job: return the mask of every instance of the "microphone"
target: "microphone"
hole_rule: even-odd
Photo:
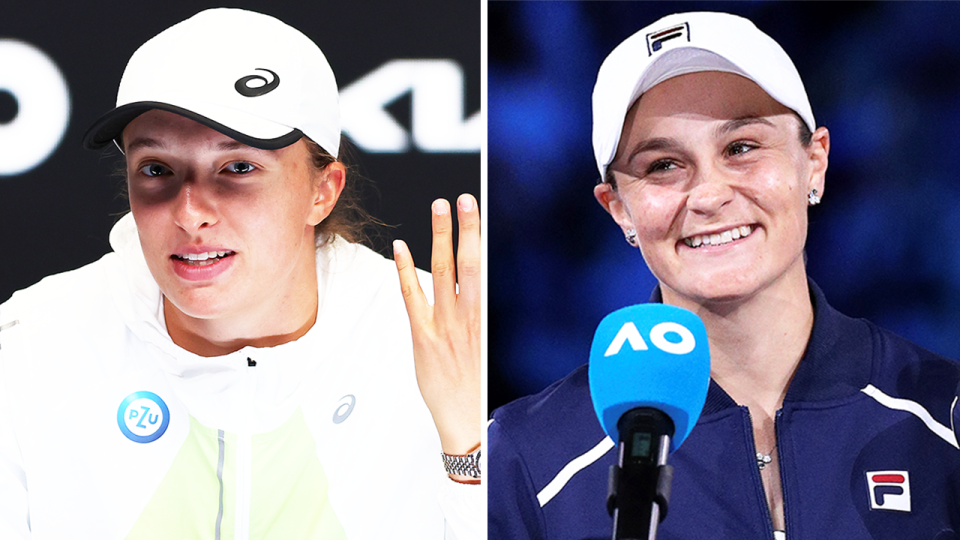
[[[652,303],[626,307],[607,315],[599,324],[592,343],[588,371],[590,393],[597,416],[604,430],[618,445],[618,463],[611,468],[607,507],[613,518],[613,539],[654,540],[658,523],[666,516],[672,479],[672,467],[667,464],[667,456],[679,447],[693,429],[704,405],[710,378],[709,347],[704,323],[693,312],[674,306]]]

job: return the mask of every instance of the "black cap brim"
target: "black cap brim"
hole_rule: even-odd
[[[217,131],[249,146],[265,150],[274,150],[286,147],[303,137],[302,131],[294,129],[289,133],[275,139],[263,139],[252,137],[186,109],[165,103],[145,101],[127,104],[116,108],[100,117],[86,132],[83,138],[83,147],[92,150],[101,149],[119,138],[126,126],[138,116],[150,110],[157,109],[168,111],[183,116]]]

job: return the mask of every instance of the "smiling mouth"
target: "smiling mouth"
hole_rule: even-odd
[[[234,255],[235,252],[227,250],[229,251],[216,251],[194,254],[174,254],[171,257],[188,265],[193,266],[205,266],[213,264],[227,257]]]
[[[697,235],[682,239],[684,243],[691,248],[698,248],[708,246],[717,246],[729,243],[748,236],[753,232],[754,227],[751,225],[742,225],[744,226],[735,227],[729,230],[718,233],[702,235]]]

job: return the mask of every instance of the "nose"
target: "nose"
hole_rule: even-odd
[[[734,190],[725,174],[716,168],[708,165],[697,169],[692,187],[689,192],[687,203],[687,208],[694,213],[707,216],[715,214],[732,201],[735,194]]]
[[[174,220],[179,227],[189,232],[195,232],[215,224],[218,220],[216,206],[213,194],[197,181],[197,177],[188,177],[183,182],[172,209]]]

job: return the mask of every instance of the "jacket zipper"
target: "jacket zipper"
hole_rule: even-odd
[[[776,411],[775,420],[775,432],[777,452],[778,466],[781,484],[781,491],[783,499],[783,506],[784,528],[785,533],[791,529],[788,525],[789,516],[787,510],[789,506],[787,499],[787,485],[785,477],[784,456],[780,443],[781,439],[782,422],[781,421],[782,409]]]
[[[765,490],[756,460],[756,444],[753,432],[752,419],[748,407],[744,406],[740,406],[741,410],[745,413],[746,425],[746,429],[749,443],[748,452],[751,464],[750,468],[756,490],[757,491],[762,514],[766,519],[766,532],[768,540],[774,540],[773,531],[774,530],[772,518],[766,498]]]
[[[246,382],[247,387],[245,409],[245,416],[248,420],[247,429],[237,435],[236,460],[237,464],[235,502],[235,540],[249,540],[250,511],[252,464],[251,447],[252,439],[249,420],[252,416],[253,402],[257,388],[257,377],[256,362],[248,359]]]

